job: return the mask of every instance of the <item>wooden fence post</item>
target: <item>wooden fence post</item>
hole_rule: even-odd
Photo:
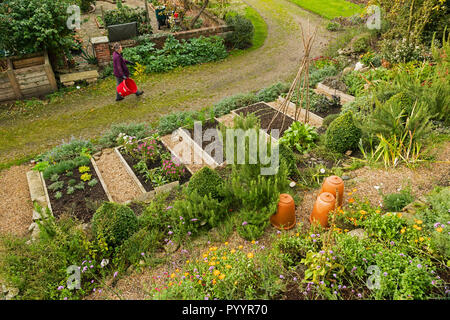
[[[47,51],[45,51],[44,56],[45,58],[44,69],[50,84],[50,85],[54,91],[57,91],[58,89],[54,73],[50,64],[48,55]]]
[[[7,74],[13,90],[16,96],[16,99],[23,99],[23,96],[21,92],[19,84],[15,76],[11,59],[7,59],[8,68],[7,70]]]

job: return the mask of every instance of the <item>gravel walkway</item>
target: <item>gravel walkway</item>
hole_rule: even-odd
[[[113,200],[120,203],[133,199],[142,194],[141,192],[127,172],[125,168],[116,154],[113,149],[104,149],[101,156],[96,162]]]
[[[31,169],[31,165],[24,165],[20,166],[15,166],[7,170],[0,171],[0,235],[11,234],[19,236],[23,236],[27,234],[28,228],[32,222],[32,214],[33,206],[31,201],[26,173]]]

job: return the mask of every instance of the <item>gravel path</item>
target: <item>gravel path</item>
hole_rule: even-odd
[[[27,165],[15,166],[9,169],[0,172],[0,235],[11,234],[21,236],[25,236],[32,221],[32,213],[33,207],[30,196],[28,184],[26,176],[26,172],[30,170],[32,166]]]
[[[104,149],[101,156],[96,162],[113,200],[114,202],[122,203],[128,200],[131,200],[142,194],[128,173],[113,149]]]

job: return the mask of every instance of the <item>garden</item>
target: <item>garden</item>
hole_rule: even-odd
[[[449,164],[450,40],[449,32],[436,26],[448,16],[448,8],[443,1],[416,1],[414,10],[402,1],[377,1],[382,10],[381,29],[367,29],[366,16],[358,19],[351,14],[364,12],[363,2],[335,1],[324,10],[321,2],[304,1],[300,5],[325,17],[322,28],[329,29],[330,21],[338,25],[335,38],[320,55],[310,52],[315,34],[304,35],[304,54],[287,81],[278,81],[258,89],[229,95],[195,110],[188,108],[160,115],[155,123],[132,121],[109,125],[94,139],[73,139],[33,157],[26,170],[35,174],[45,200],[33,202],[33,235],[0,234],[0,281],[7,299],[75,300],[87,299],[218,300],[447,300],[450,292],[450,168]],[[231,51],[255,45],[257,29],[236,1],[202,1],[197,2],[236,28],[225,37],[201,37],[184,41],[170,35],[160,49],[146,36],[138,37],[137,46],[123,49],[125,59],[137,62],[132,75],[143,82],[149,74],[162,73],[197,64],[227,60]],[[76,266],[81,278],[79,289],[71,288],[69,266]],[[242,145],[226,136],[229,129],[246,132]],[[187,149],[201,159],[194,165],[183,156]],[[274,173],[267,175],[261,173],[272,168],[274,154],[277,160]],[[260,143],[252,154],[252,137]],[[128,189],[136,189],[135,193],[123,196]]]

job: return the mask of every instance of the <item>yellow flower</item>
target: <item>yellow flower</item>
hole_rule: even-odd
[[[355,200],[353,198],[349,198],[351,199],[348,199],[349,204],[350,203],[354,203]]]
[[[228,264],[229,265],[226,265],[227,270],[228,269],[232,268],[232,266]]]
[[[216,279],[213,279],[212,282],[213,285],[217,284],[216,283]]]
[[[200,284],[202,284],[202,281],[200,280],[197,282]]]
[[[254,254],[250,252],[247,254],[248,259],[249,258],[250,259],[254,257]]]
[[[224,256],[223,255],[222,260],[226,260],[227,258],[228,257]]]
[[[436,229],[437,232],[442,232],[443,230],[443,228],[439,227],[437,228]]]
[[[347,193],[348,196],[351,196],[352,194],[352,192]]]
[[[421,220],[416,220],[415,218],[415,223],[420,225],[421,224],[424,222]]]
[[[235,280],[234,285],[237,285],[238,282],[236,281]]]
[[[170,276],[170,278],[175,278],[176,276],[175,272],[174,274],[173,272]]]
[[[352,191],[352,192],[356,192],[357,190],[355,187]]]
[[[214,260],[212,261],[216,260],[216,256],[214,256],[210,258],[212,259],[210,260]]]
[[[363,210],[360,210],[360,213],[363,215],[367,214],[367,212]]]
[[[227,245],[230,243],[228,242],[223,243],[226,245]]]
[[[169,282],[168,286],[172,286],[173,283],[171,282]]]
[[[186,277],[190,276],[189,275],[189,272],[185,272],[184,275]]]
[[[244,246],[240,245],[239,244],[238,249],[243,249],[243,247]]]
[[[349,230],[348,229],[344,229],[344,232],[349,232]]]
[[[254,244],[255,244],[255,240],[252,240],[251,243]]]
[[[424,241],[424,239],[425,238],[421,237],[420,236],[419,241],[423,242],[421,241]]]
[[[223,275],[222,273],[219,277],[220,280],[223,280],[225,277],[224,273]]]
[[[299,233],[296,233],[296,236],[299,237]]]
[[[203,256],[203,258],[207,258],[208,257],[208,253],[204,253]]]
[[[400,232],[403,234],[405,232],[405,228],[403,228],[403,230],[402,228]]]
[[[381,211],[377,209],[375,212],[375,213],[379,214],[380,212]]]
[[[213,275],[216,276],[220,274],[220,271],[218,270],[214,270]]]
[[[178,269],[176,269],[177,274],[179,272],[181,271]]]
[[[421,229],[422,231],[422,227],[417,227],[416,229],[420,231]]]
[[[214,261],[210,261],[212,262],[209,262],[210,267],[211,266],[215,266],[216,263]]]
[[[237,251],[234,249],[233,248],[230,252],[232,253],[230,254],[233,254]]]
[[[186,264],[189,264],[190,262],[190,260],[186,260]]]
[[[400,218],[402,217],[402,213],[397,213],[397,217]]]

